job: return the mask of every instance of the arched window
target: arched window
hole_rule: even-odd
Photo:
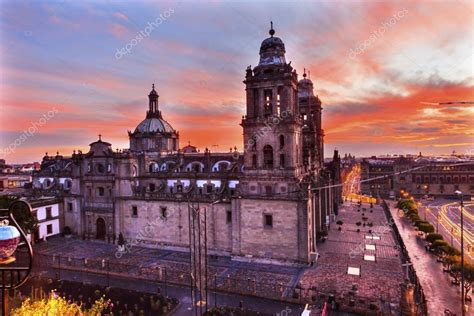
[[[264,159],[264,168],[271,169],[272,169],[274,165],[273,160],[273,149],[270,145],[266,145],[263,149]]]
[[[96,168],[97,172],[102,174],[103,172],[104,174],[105,169],[103,164],[98,163],[96,166]]]
[[[151,164],[150,162],[149,168],[149,172],[151,173],[155,172],[159,172],[160,169],[158,163],[154,162],[152,162]]]
[[[285,143],[285,140],[284,135],[280,135],[279,137],[280,149],[284,147]]]
[[[258,155],[254,154],[252,156],[252,168],[257,168],[257,156]]]

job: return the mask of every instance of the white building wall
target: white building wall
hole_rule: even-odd
[[[43,239],[43,238],[59,234],[60,233],[59,212],[59,204],[57,203],[55,204],[47,205],[34,208],[34,211],[36,211],[37,220],[38,220],[39,239]],[[47,220],[47,208],[51,208],[51,219]],[[47,229],[49,224],[53,230],[48,234]]]

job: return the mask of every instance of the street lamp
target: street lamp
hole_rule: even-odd
[[[464,292],[464,250],[463,229],[463,210],[464,206],[463,201],[463,195],[461,191],[457,190],[455,192],[458,197],[459,197],[460,201],[460,212],[461,232],[461,295],[462,311],[462,315],[464,316],[465,314],[465,308],[464,299],[465,301]]]

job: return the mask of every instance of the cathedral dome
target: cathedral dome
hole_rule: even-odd
[[[175,133],[174,129],[172,127],[168,122],[161,118],[153,117],[148,117],[140,123],[135,129],[135,133],[139,132],[140,133],[148,134],[159,133]]]
[[[308,77],[307,79],[306,71],[306,69],[303,75],[303,79],[298,82],[298,96],[301,97],[305,97],[312,96],[314,95],[313,90],[314,88],[313,83]]]
[[[280,38],[272,36],[276,33],[273,28],[273,23],[269,32],[271,37],[264,40],[261,45],[260,50],[260,60],[259,65],[285,64],[286,64],[285,55],[285,46],[283,42]]]

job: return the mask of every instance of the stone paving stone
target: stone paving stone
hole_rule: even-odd
[[[315,266],[305,271],[300,280],[300,284],[304,287],[309,287],[322,292],[326,291],[340,294],[354,293],[358,296],[377,300],[381,298],[399,305],[401,292],[400,287],[404,276],[399,256],[399,248],[393,236],[391,226],[387,221],[381,207],[375,206],[371,214],[368,207],[364,213],[367,218],[366,223],[373,222],[373,227],[359,227],[354,223],[362,221],[362,212],[357,212],[357,208],[345,205],[339,214],[337,219],[343,221],[342,230],[338,231],[338,225],[331,225],[327,240],[323,243],[319,243],[317,248],[320,256]],[[348,266],[360,268],[360,276],[347,275]],[[378,240],[365,239],[365,235],[369,235],[369,229],[381,238]],[[377,256],[375,262],[364,260],[364,254]],[[377,250],[365,250],[365,244],[375,245]],[[353,290],[353,285],[357,285],[357,291]],[[361,231],[357,232],[358,227]]]

